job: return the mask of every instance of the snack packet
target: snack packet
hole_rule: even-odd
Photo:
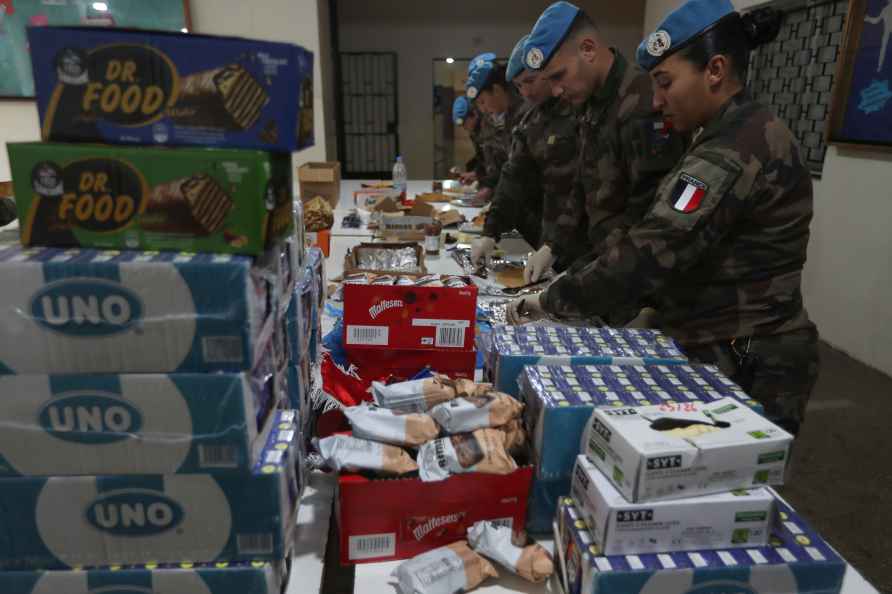
[[[489,577],[499,577],[491,563],[473,551],[465,540],[429,551],[401,563],[394,571],[391,578],[397,585],[402,594],[452,594],[469,591],[477,587]]]
[[[332,228],[334,221],[334,214],[330,203],[324,198],[320,196],[316,196],[303,205],[303,214],[305,229],[310,232],[316,232]]]
[[[428,482],[444,480],[453,474],[476,472],[491,474],[508,474],[517,469],[517,464],[505,449],[505,433],[495,429],[479,429],[471,433],[465,433],[442,438],[426,443],[420,447],[417,458],[419,467],[419,475],[422,481]]]
[[[452,381],[443,376],[435,375],[434,377],[387,385],[380,382],[372,382],[372,391],[375,402],[381,407],[401,412],[424,412],[441,403],[454,399],[456,395],[456,391]]]
[[[519,417],[523,409],[523,404],[509,395],[493,391],[485,394],[458,398],[438,405],[430,410],[430,414],[446,433],[452,434],[472,432],[477,429],[502,426]]]
[[[353,435],[358,438],[406,446],[417,446],[437,438],[440,429],[430,415],[417,413],[409,413],[403,414],[366,403],[341,410],[353,427]]]
[[[546,581],[554,572],[554,565],[552,557],[547,550],[540,545],[535,543],[524,547],[516,546],[513,541],[511,528],[504,526],[498,526],[488,521],[480,521],[468,529],[468,542],[475,551],[495,561],[527,581],[538,583]]]
[[[497,428],[505,434],[505,446],[509,453],[514,455],[520,451],[526,442],[527,436],[520,419],[513,419],[506,424]]]
[[[346,470],[350,471],[369,470],[389,474],[400,475],[415,471],[418,467],[405,450],[398,447],[379,443],[344,435],[334,435],[314,442],[316,447],[328,467],[336,471]]]

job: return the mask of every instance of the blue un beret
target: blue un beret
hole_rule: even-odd
[[[579,8],[565,1],[561,1],[553,4],[544,11],[537,21],[524,45],[523,52],[523,62],[525,67],[532,70],[538,70],[542,69],[560,46],[564,40],[580,10]]]
[[[463,124],[470,110],[470,103],[465,95],[463,95],[456,98],[453,105],[453,120],[455,124],[459,126]]]
[[[690,0],[670,14],[657,26],[656,31],[647,37],[640,45],[637,51],[637,62],[644,69],[650,71],[673,53],[682,48],[690,41],[720,20],[737,11],[729,0]]]
[[[485,52],[473,58],[469,64],[468,69],[468,75],[472,74],[474,70],[483,66],[488,62],[494,62],[497,58],[496,54],[491,52]]]
[[[488,61],[473,70],[470,74],[466,86],[466,95],[472,102],[476,99],[480,92],[486,85],[495,67],[494,62]]]
[[[524,35],[517,43],[511,53],[507,67],[506,74],[506,81],[510,82],[520,74],[525,68],[523,61],[523,51],[525,43],[529,37],[529,35]]]

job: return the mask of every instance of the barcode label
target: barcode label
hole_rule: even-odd
[[[463,347],[465,340],[465,328],[449,327],[441,327],[443,326],[437,328],[436,340],[435,343],[437,347]]]
[[[230,468],[237,467],[238,463],[238,451],[235,446],[227,445],[198,445],[199,462],[200,466],[204,467],[225,468]]]
[[[391,556],[395,555],[395,533],[383,533],[355,536],[349,536],[349,559],[356,560]]]
[[[389,328],[386,326],[358,326],[352,325],[347,327],[347,344],[362,345],[366,345],[387,346],[389,341]]]
[[[252,533],[250,534],[237,534],[237,547],[240,554],[272,554],[274,541],[272,533]]]
[[[203,338],[203,354],[205,362],[210,363],[234,363],[241,362],[244,358],[242,346],[242,341],[240,337],[226,336],[228,337],[207,337]]]

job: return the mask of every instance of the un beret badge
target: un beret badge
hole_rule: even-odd
[[[649,54],[655,57],[660,57],[671,48],[671,38],[668,32],[664,30],[660,30],[650,35],[647,42],[647,50]]]
[[[526,59],[527,66],[534,70],[538,70],[542,65],[544,61],[544,55],[541,49],[537,48],[531,48],[527,54]]]

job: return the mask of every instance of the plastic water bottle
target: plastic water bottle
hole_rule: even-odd
[[[408,176],[406,167],[401,156],[397,156],[392,173],[392,180],[394,191],[399,193],[400,199],[403,200],[406,198]]]

